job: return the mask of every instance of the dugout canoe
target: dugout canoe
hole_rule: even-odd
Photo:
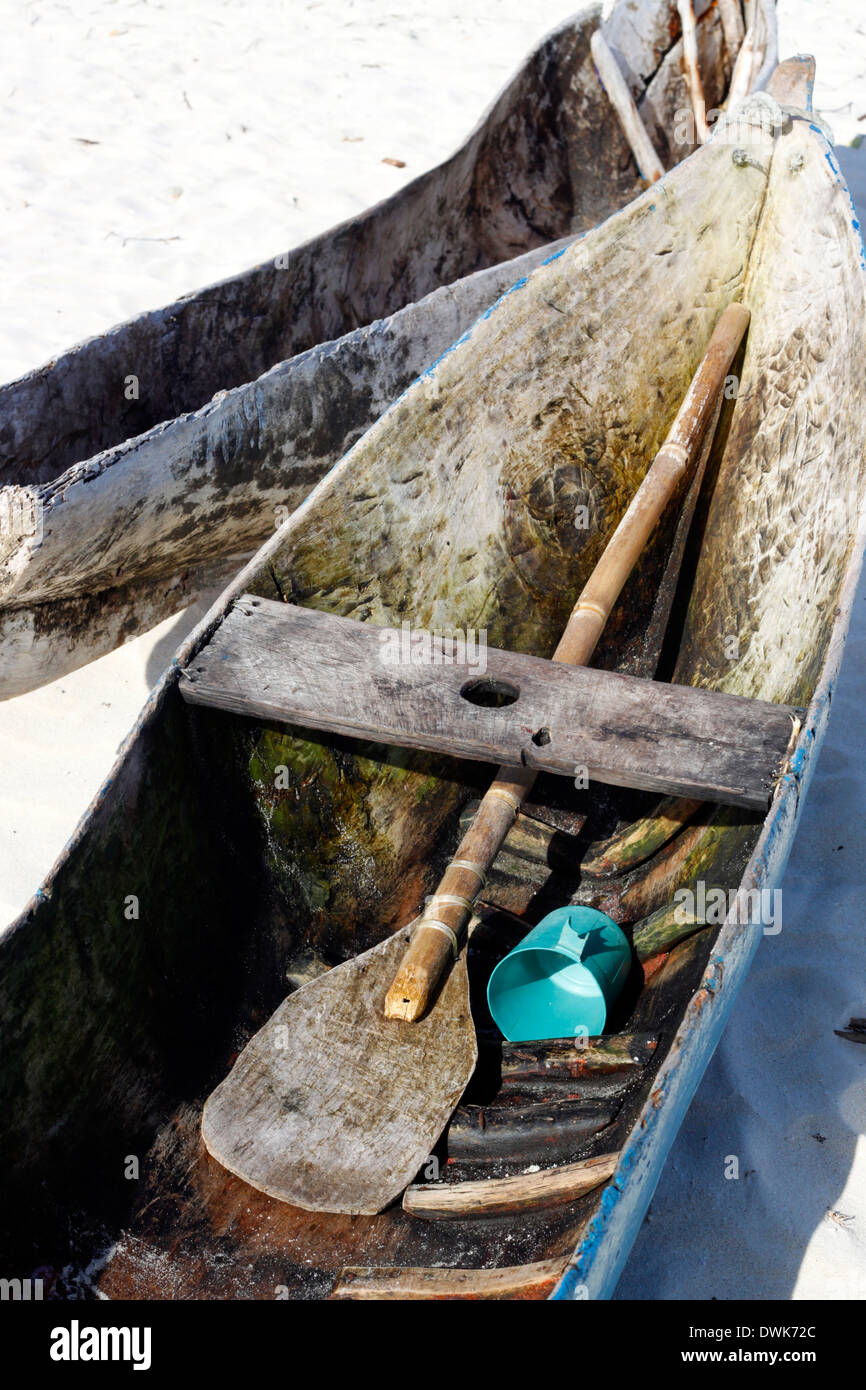
[[[543,255],[544,245],[585,231],[636,196],[645,185],[594,66],[589,41],[600,23],[664,164],[671,165],[695,148],[682,61],[681,25],[674,0],[620,0],[602,22],[599,6],[585,10],[553,32],[532,53],[455,156],[365,213],[260,267],[135,319],[74,348],[0,392],[0,699],[22,693],[92,660],[225,583],[384,409],[513,282]],[[729,83],[741,30],[725,26],[718,4],[698,0],[698,54],[708,106],[720,104]],[[760,86],[775,63],[774,10],[770,0],[753,0],[746,13],[755,42],[745,83]]]
[[[48,880],[0,945],[0,1076],[4,1098],[0,1250],[7,1275],[41,1275],[58,1295],[181,1298],[601,1298],[612,1291],[682,1118],[763,933],[755,892],[778,886],[828,719],[863,551],[866,477],[864,251],[850,198],[829,144],[790,82],[784,105],[761,93],[661,183],[525,279],[380,418],[226,591],[155,689],[109,778]],[[271,599],[369,623],[486,630],[490,646],[548,656],[576,594],[662,440],[721,311],[735,298],[749,305],[752,324],[708,462],[655,678],[802,708],[796,739],[766,813],[705,805],[672,811],[649,796],[550,777],[515,827],[486,889],[485,937],[474,943],[470,971],[482,969],[548,908],[572,900],[598,905],[630,930],[637,954],[631,991],[588,1057],[559,1048],[504,1048],[476,1011],[485,1064],[443,1136],[437,1160],[399,1204],[375,1216],[310,1215],[250,1188],[209,1157],[199,1135],[203,1102],[286,993],[409,922],[455,847],[468,802],[485,784],[485,766],[242,718],[184,700],[180,684],[241,604]],[[593,661],[614,671],[640,672],[673,526],[664,522],[625,592]],[[673,920],[674,893],[706,885],[735,897],[723,925]]]

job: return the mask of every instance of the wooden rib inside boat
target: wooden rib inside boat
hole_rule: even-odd
[[[3,1136],[2,1248],[9,1273],[49,1269],[58,1293],[159,1298],[604,1298],[613,1288],[681,1119],[762,935],[760,895],[777,887],[825,725],[861,559],[866,455],[860,385],[866,334],[863,246],[834,156],[807,111],[783,111],[766,96],[633,204],[533,273],[381,418],[246,569],[158,687],[105,787],[40,893],[0,945],[1,1072],[7,1119]],[[725,402],[652,670],[646,671],[647,644],[678,526],[666,515],[625,590],[593,659],[594,667],[803,709],[803,716],[768,812],[675,799],[543,774],[495,865],[469,945],[469,979],[480,1061],[465,1096],[403,1201],[372,1217],[307,1212],[250,1188],[207,1155],[199,1135],[203,1102],[296,980],[316,978],[413,921],[460,839],[460,817],[490,780],[486,764],[306,729],[185,702],[178,686],[245,593],[383,627],[486,631],[490,647],[548,658],[571,605],[664,438],[721,311],[734,299],[749,304],[752,322],[731,398]],[[483,1002],[490,968],[550,908],[570,901],[602,908],[626,929],[636,948],[630,977],[601,1039],[504,1047]],[[675,894],[722,893],[726,911],[674,921]]]

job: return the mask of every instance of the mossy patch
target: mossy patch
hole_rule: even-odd
[[[322,743],[295,729],[267,727],[255,734],[248,765],[256,806],[266,828],[268,860],[280,895],[293,916],[297,938],[334,959],[342,959],[380,940],[401,924],[396,914],[404,899],[407,878],[416,873],[420,887],[426,879],[426,864],[445,819],[458,808],[462,796],[458,764],[418,752],[334,738]]]

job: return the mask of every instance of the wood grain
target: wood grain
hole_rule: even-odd
[[[663,177],[664,168],[653,145],[615,56],[608,45],[601,30],[597,30],[592,37],[591,44],[593,57],[602,83],[633,154],[639,171],[647,182],[652,183]]]
[[[772,168],[757,233],[737,202],[741,181],[759,181],[755,164],[737,165],[716,141],[668,178],[652,222],[639,220],[647,199],[588,237],[500,308],[499,343],[515,350],[499,377],[515,381],[507,418],[478,396],[502,394],[486,370],[495,354],[496,315],[442,363],[441,439],[425,434],[420,482],[406,482],[406,432],[376,439],[331,478],[260,560],[243,587],[308,595],[317,606],[398,624],[404,597],[414,621],[499,622],[498,646],[550,651],[558,612],[537,613],[545,589],[572,594],[586,572],[556,538],[561,492],[548,487],[553,439],[543,432],[575,380],[611,441],[622,423],[623,449],[596,454],[576,396],[560,408],[593,470],[578,499],[597,500],[608,533],[637,477],[622,464],[630,441],[645,440],[653,418],[640,394],[647,353],[629,354],[636,302],[647,312],[639,325],[658,345],[646,398],[670,417],[677,382],[701,352],[692,337],[745,270],[754,320],[730,433],[711,467],[713,498],[702,541],[692,613],[682,645],[681,680],[794,703],[815,699],[787,794],[763,825],[741,816],[698,829],[705,839],[679,871],[733,888],[765,873],[772,886],[793,833],[792,803],[807,787],[844,644],[862,544],[852,523],[862,511],[865,448],[862,384],[866,323],[860,246],[830,152],[806,122],[794,120],[771,155],[757,142],[749,157]],[[433,1264],[484,1272],[559,1256],[581,1238],[580,1205],[515,1221],[411,1223],[399,1207],[371,1220],[310,1215],[266,1198],[224,1172],[196,1147],[197,1099],[279,990],[282,970],[327,921],[330,946],[343,959],[381,922],[394,881],[414,887],[441,867],[429,841],[430,805],[415,794],[422,782],[451,794],[439,770],[426,767],[397,783],[381,762],[358,766],[334,740],[312,767],[303,739],[293,788],[277,805],[259,731],[180,704],[170,675],[49,881],[2,942],[3,1093],[17,1098],[2,1126],[4,1250],[33,1251],[35,1240],[80,1270],[87,1230],[109,1233],[116,1277],[96,1276],[115,1296],[272,1297],[276,1269],[298,1297],[324,1296],[343,1267]],[[708,933],[676,948],[639,997],[629,1026],[683,1031],[642,1116],[623,1130],[631,1161],[621,1175],[622,1199],[576,1257],[597,1259],[593,1294],[609,1295],[693,1089],[745,971],[748,927],[714,938],[711,974],[702,980]],[[150,1145],[131,1221],[118,1220],[118,1144],[133,1132]],[[333,803],[337,760],[349,814],[338,823],[346,862],[300,836],[303,823]],[[657,314],[664,280],[675,276],[698,327]],[[155,929],[131,932],[117,905],[133,884]],[[360,862],[365,867],[365,911],[353,911]],[[457,581],[437,561],[447,542],[456,557]],[[531,358],[546,309],[555,327]],[[305,901],[310,884],[326,886],[327,905]],[[740,661],[731,663],[723,643],[738,633]],[[470,450],[472,429],[485,432],[487,449]],[[583,288],[574,268],[582,255],[591,271]],[[288,738],[275,746],[290,764],[295,750]],[[533,306],[521,333],[521,293]],[[462,361],[472,393],[454,379]]]
[[[766,88],[767,93],[784,106],[803,111],[811,111],[816,68],[815,59],[808,55],[798,55],[778,64]]]
[[[269,1195],[309,1210],[373,1215],[401,1194],[424,1162],[468,1083],[478,1055],[470,1011],[464,952],[454,966],[431,1011],[411,1029],[383,1018],[383,998],[411,935],[405,930],[291,994],[245,1047],[231,1072],[206,1101],[201,1131],[208,1150],[224,1167]]]
[[[456,1183],[418,1184],[407,1189],[403,1199],[403,1209],[414,1216],[430,1220],[451,1219],[461,1216],[497,1216],[534,1211],[573,1201],[608,1180],[615,1172],[619,1154],[611,1153],[587,1160],[518,1176]]]
[[[273,529],[276,507],[291,511],[370,423],[529,267],[511,259],[523,253],[546,259],[555,240],[594,227],[640,192],[640,181],[613,111],[598,81],[588,45],[601,16],[595,5],[558,28],[529,55],[484,119],[452,157],[357,217],[264,264],[113,328],[0,389],[0,485],[40,484],[46,517],[44,546],[17,545],[13,564],[0,566],[0,697],[15,695],[75,669],[180,609],[210,585],[190,581],[206,564],[224,583]],[[680,43],[673,43],[668,0],[633,0],[616,4],[600,23],[611,47],[624,58],[643,117],[663,137],[680,102]],[[721,26],[714,7],[701,2],[697,35],[708,94],[721,101],[727,72],[719,59]],[[138,399],[129,400],[121,387],[132,362],[143,386]],[[691,151],[682,144],[664,149],[672,165]]]
[[[705,143],[709,135],[706,119],[706,106],[699,64],[695,16],[692,0],[677,0],[677,7],[682,27],[684,62],[697,135],[701,144]]]
[[[791,736],[794,709],[705,690],[645,681],[614,673],[576,668],[530,656],[487,649],[485,677],[469,664],[393,665],[382,660],[391,640],[400,646],[402,632],[363,624],[334,615],[244,595],[182,676],[180,690],[188,701],[260,719],[297,723],[314,729],[574,777],[577,768],[587,767],[589,779],[765,810]],[[460,695],[469,682],[481,680],[520,692],[516,703],[502,708],[481,708]],[[432,639],[433,661],[450,655],[448,639]]]
[[[685,798],[664,798],[650,815],[617,830],[612,836],[589,847],[581,862],[582,871],[591,875],[603,877],[618,875],[636,867],[648,859],[677,835],[696,814],[702,803]]]
[[[507,1096],[483,1107],[471,1105],[458,1107],[448,1128],[446,1144],[449,1158],[462,1162],[477,1164],[504,1162],[515,1164],[551,1163],[564,1161],[578,1154],[587,1140],[610,1125],[621,1107],[622,1097],[610,1096],[603,1097],[547,1099],[523,1098],[516,1104]]]
[[[330,1298],[336,1301],[361,1300],[541,1300],[549,1296],[565,1269],[568,1260],[557,1258],[515,1267],[495,1269],[369,1267],[345,1268]]]
[[[648,1032],[587,1038],[580,1046],[572,1039],[538,1042],[503,1043],[501,1068],[503,1085],[507,1082],[519,1088],[530,1078],[537,1078],[547,1083],[555,1080],[576,1081],[597,1074],[637,1072],[653,1057],[658,1044],[657,1036]]]

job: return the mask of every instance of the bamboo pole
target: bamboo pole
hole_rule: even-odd
[[[614,603],[678,484],[690,470],[717,409],[726,374],[749,323],[749,311],[739,304],[731,304],[722,314],[667,437],[646,474],[577,601],[552,659],[574,665],[588,664]],[[384,1009],[386,1018],[416,1021],[423,1014],[449,962],[457,954],[476,899],[486,883],[486,876],[535,780],[536,772],[528,767],[501,767],[483,799],[435,893],[428,903],[387,994]]]

